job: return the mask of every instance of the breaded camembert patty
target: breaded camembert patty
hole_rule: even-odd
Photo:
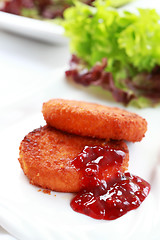
[[[128,167],[129,155],[127,145],[122,141],[115,141],[107,142],[106,140],[79,136],[67,133],[57,130],[52,127],[48,126],[44,126],[37,129],[29,133],[22,141],[19,148],[20,154],[19,161],[24,172],[29,179],[32,184],[45,188],[52,190],[66,192],[78,192],[81,188],[81,172],[74,167],[73,161],[83,149],[86,146],[104,146],[108,145],[115,149],[124,151],[125,155],[121,164],[116,166],[109,166],[107,170],[102,173],[102,179],[107,180],[109,175],[114,175],[117,171],[124,172]]]
[[[114,108],[96,104],[79,101],[75,101],[60,99],[53,99],[43,104],[43,108],[42,110],[44,118],[48,124],[56,128],[67,132],[72,133],[83,136],[87,136],[106,139],[108,140],[112,139],[119,140],[124,140],[134,142],[141,141],[144,136],[147,129],[147,123],[145,119],[134,113],[129,112],[118,108]]]

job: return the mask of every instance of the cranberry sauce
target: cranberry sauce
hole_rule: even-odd
[[[76,211],[87,215],[96,219],[100,219],[111,220],[115,219],[123,215],[129,211],[138,207],[142,203],[149,193],[150,189],[150,184],[140,178],[129,173],[122,173],[121,168],[125,154],[122,150],[113,149],[108,146],[102,147],[99,146],[91,147],[86,146],[82,152],[72,161],[77,170],[81,171],[82,177],[82,191],[80,192],[72,199],[71,204],[72,209]]]
[[[92,147],[86,146],[83,150],[73,161],[73,163],[76,169],[80,171],[82,176],[81,181],[82,188],[89,188],[100,185],[103,181],[105,177],[105,179],[109,179],[116,175],[119,172],[122,165],[125,154],[126,153],[121,150],[114,149],[108,145],[104,146],[94,146]]]

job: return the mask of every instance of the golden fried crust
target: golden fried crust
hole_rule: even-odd
[[[77,101],[73,101],[60,99],[53,99],[43,104],[43,108],[42,110],[44,118],[48,124],[58,129],[79,135],[84,136],[88,136],[107,139],[108,140],[112,139],[119,140],[124,140],[133,142],[140,141],[144,136],[147,129],[147,123],[145,119],[136,114],[117,108],[113,108],[96,104]]]
[[[48,126],[44,126],[29,133],[23,140],[20,145],[20,154],[19,161],[24,172],[30,180],[31,183],[38,186],[52,190],[66,192],[78,192],[81,188],[81,173],[73,166],[72,160],[82,151],[85,146],[106,145],[107,143],[106,141],[98,139],[94,139],[86,137],[82,137],[70,134],[65,133]],[[116,149],[122,150],[126,153],[124,158],[123,163],[119,170],[123,173],[128,167],[129,155],[127,146],[124,142],[120,141],[113,141],[109,143],[109,144]],[[106,176],[102,175],[106,181],[108,175],[107,174],[109,172],[114,173],[114,167],[112,166],[106,173]]]

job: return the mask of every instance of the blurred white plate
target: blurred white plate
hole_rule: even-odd
[[[67,42],[67,39],[63,36],[64,30],[61,26],[45,21],[28,18],[21,16],[19,16],[3,12],[0,11],[0,28],[8,31],[14,33],[27,37],[28,37],[40,40],[45,42],[63,44]]]
[[[8,13],[0,12],[0,28],[4,29],[10,32],[18,34],[23,36],[32,38],[40,40],[46,42],[51,43],[55,43],[64,44],[68,42],[68,39],[63,35],[64,33],[64,29],[60,26],[56,25],[56,24],[45,21],[27,18],[22,16],[13,15]],[[126,5],[127,6],[122,7],[122,9],[133,11],[138,7],[143,8],[156,8],[158,12],[160,9],[160,5],[159,0],[138,0],[136,1],[131,3]]]
[[[149,195],[142,205],[136,210],[131,211],[117,220],[109,221],[96,220],[73,211],[70,206],[70,200],[74,194],[51,192],[51,196],[42,192],[38,192],[39,188],[29,184],[28,180],[24,175],[17,160],[18,156],[20,142],[27,133],[40,126],[45,124],[41,111],[41,107],[43,102],[51,98],[61,98],[82,100],[100,103],[113,106],[122,106],[116,103],[107,101],[104,92],[94,91],[98,88],[92,87],[87,88],[67,82],[64,77],[64,68],[53,72],[50,77],[55,81],[49,81],[43,89],[37,89],[25,99],[10,106],[10,110],[14,107],[17,111],[24,111],[23,119],[20,120],[14,125],[9,128],[4,129],[0,136],[1,155],[0,162],[0,225],[13,236],[20,240],[31,240],[35,239],[42,240],[49,240],[53,239],[60,240],[104,240],[108,239],[113,240],[139,240],[143,239],[148,240],[156,240],[160,239],[160,178],[160,130],[159,126],[160,114],[160,108],[150,109],[151,108],[141,110],[130,108],[129,110],[136,112],[146,118],[148,122],[148,131],[145,138],[141,142],[128,144],[130,152],[130,164],[129,168],[130,172],[139,176],[150,182],[151,186],[151,191]]]

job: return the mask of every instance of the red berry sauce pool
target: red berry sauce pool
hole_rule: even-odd
[[[129,173],[123,173],[120,171],[123,160],[125,157],[125,153],[121,150],[114,149],[107,146],[96,146],[92,147],[86,146],[83,150],[73,161],[73,163],[76,169],[81,172],[82,176],[82,186],[83,190],[80,192],[72,199],[71,204],[72,209],[77,212],[82,213],[96,219],[112,220],[120,217],[129,211],[137,208],[142,203],[149,193],[150,189],[150,184],[141,178],[133,175]],[[105,179],[106,179],[106,175],[108,180],[103,179],[103,173],[105,173]]]

